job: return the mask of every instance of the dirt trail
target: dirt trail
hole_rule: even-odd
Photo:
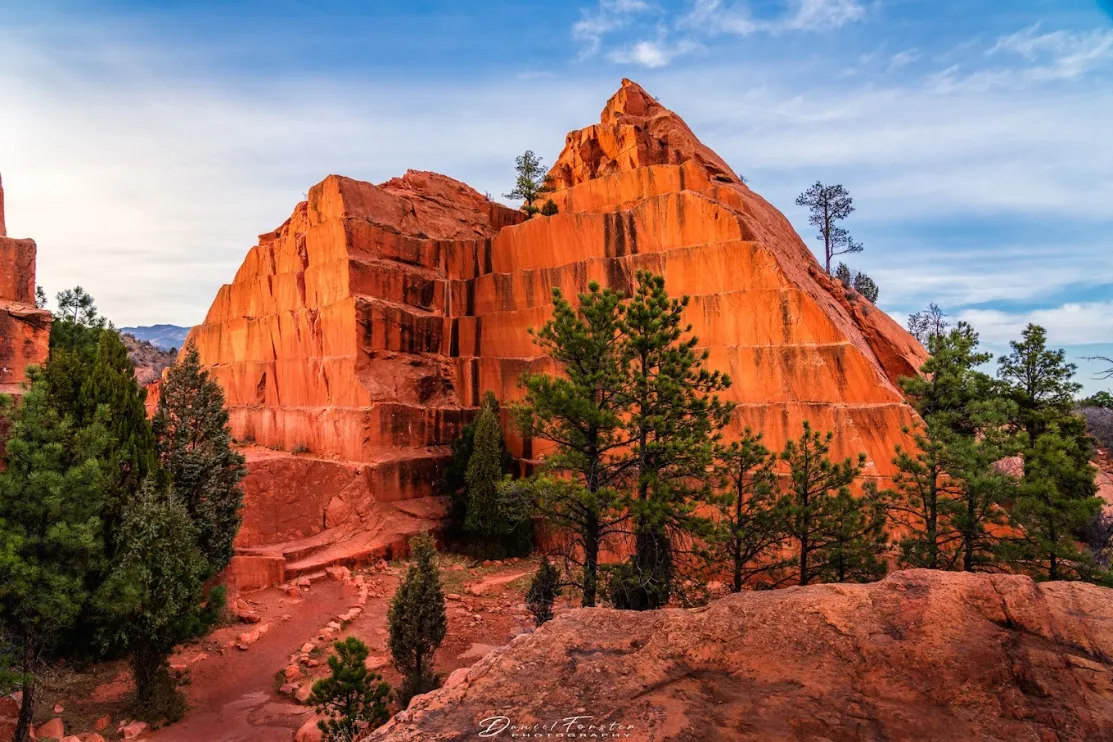
[[[292,742],[299,727],[314,718],[312,709],[277,691],[283,680],[277,678],[303,646],[341,614],[358,605],[359,587],[326,578],[315,582],[296,599],[276,587],[242,595],[262,619],[255,626],[240,623],[218,630],[199,645],[183,648],[174,661],[190,663],[190,682],[187,693],[190,710],[182,721],[150,734],[149,740],[163,742]],[[513,636],[533,628],[521,598],[523,585],[535,565],[525,562],[469,569],[453,557],[441,556],[442,578],[447,595],[448,635],[437,655],[437,669],[443,676],[460,667],[469,666],[492,649],[506,644]],[[391,597],[405,568],[404,564],[365,577],[371,588],[362,613],[338,632],[336,638],[352,635],[364,641],[384,678],[394,686],[399,679],[389,662],[386,615]],[[323,652],[314,655],[314,666],[298,665],[313,677],[301,677],[294,682],[308,684],[328,671]],[[263,625],[269,628],[244,651],[229,645],[241,634]],[[480,585],[481,595],[472,595],[468,587]],[[317,646],[328,647],[331,642],[317,640]]]

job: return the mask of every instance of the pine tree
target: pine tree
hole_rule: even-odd
[[[894,461],[898,470],[892,508],[911,532],[901,542],[901,561],[906,565],[969,571],[990,567],[997,560],[999,535],[1006,516],[1002,505],[1010,498],[1013,482],[997,465],[1000,460],[1016,453],[1020,445],[1005,427],[1015,407],[1001,395],[1000,386],[977,368],[990,360],[991,356],[978,350],[979,337],[970,325],[960,322],[953,330],[928,334],[929,357],[918,376],[901,380],[906,394],[923,420],[923,426],[912,432],[915,450],[898,450]]]
[[[886,527],[888,508],[885,498],[870,482],[864,486],[864,495],[856,497],[845,487],[830,499],[828,512],[831,526],[830,536],[826,546],[817,550],[813,562],[817,580],[821,582],[868,582],[881,579],[888,570],[884,558],[889,545]]]
[[[567,536],[571,546],[564,558],[579,572],[574,578],[582,591],[582,606],[595,606],[598,587],[600,548],[614,535],[625,517],[619,492],[626,460],[624,453],[627,443],[622,421],[628,405],[622,396],[623,384],[620,320],[624,310],[621,295],[592,282],[579,299],[577,310],[554,288],[552,319],[533,335],[540,351],[562,366],[564,375],[525,374],[521,381],[526,397],[514,410],[516,421],[526,438],[554,445],[544,459],[543,472],[549,474],[514,484],[513,488],[535,504],[538,513]]]
[[[719,467],[726,485],[714,500],[719,512],[719,530],[716,541],[718,556],[732,568],[732,592],[739,592],[749,580],[758,575],[774,575],[786,566],[779,548],[785,537],[784,512],[778,506],[773,468],[777,457],[762,444],[762,434],[754,434],[748,427],[740,439],[721,449],[718,454]]]
[[[95,350],[100,331],[110,327],[106,319],[99,315],[93,298],[80,286],[57,293],[56,300],[58,308],[51,328],[50,343],[51,351],[60,348],[79,353],[89,357]]]
[[[113,440],[112,451],[112,469],[107,506],[102,514],[109,555],[114,553],[120,524],[126,504],[135,498],[143,481],[155,467],[154,437],[145,407],[146,391],[138,385],[126,347],[116,331],[105,330],[99,334],[96,352],[91,365],[85,370],[74,412],[75,423],[88,426],[99,414]]]
[[[233,542],[240,525],[240,510],[243,494],[239,483],[245,474],[244,457],[233,449],[223,391],[201,366],[197,348],[191,343],[178,363],[167,371],[153,423],[158,461],[190,515],[197,530],[198,543],[207,561],[207,576],[215,575],[227,565],[233,554]]]
[[[318,721],[318,727],[323,733],[325,742],[350,742],[360,735],[385,723],[390,716],[386,703],[391,688],[380,675],[367,669],[365,662],[369,654],[368,646],[353,636],[334,643],[335,654],[327,658],[331,675],[314,683],[309,701],[319,712],[330,718]]]
[[[1058,425],[1063,433],[1063,418],[1072,416],[1074,397],[1082,386],[1072,380],[1077,369],[1074,363],[1066,363],[1064,350],[1051,350],[1046,347],[1046,331],[1038,325],[1029,324],[1023,332],[1022,340],[1009,342],[1013,352],[998,361],[998,376],[1008,387],[1008,395],[1017,405],[1016,424],[1027,433],[1029,443],[1034,445],[1040,435],[1052,425]],[[1070,433],[1077,432],[1077,425]]]
[[[837,226],[837,222],[844,220],[854,211],[853,200],[846,189],[841,185],[825,185],[818,181],[814,185],[796,199],[796,205],[809,208],[809,223],[818,229],[818,237],[824,244],[825,268],[828,274],[832,274],[832,259],[839,255],[863,252],[862,244],[854,241],[846,229]]]
[[[553,605],[556,599],[561,593],[561,577],[560,572],[545,556],[533,577],[526,595],[527,606],[538,627],[553,618]]]
[[[195,528],[185,507],[170,491],[159,491],[152,478],[145,482],[141,491],[125,510],[116,557],[111,573],[96,597],[100,612],[112,619],[103,637],[116,646],[123,647],[129,655],[135,683],[135,714],[152,722],[163,719],[178,720],[185,712],[184,700],[169,672],[169,659],[176,645],[207,630],[203,600],[203,584],[207,566],[204,556],[197,546]]]
[[[436,560],[436,551],[432,538],[426,533],[411,540],[413,560],[402,583],[397,590],[388,612],[390,636],[389,643],[394,665],[404,679],[396,693],[400,705],[405,708],[413,696],[435,689],[438,681],[434,669],[434,656],[446,633],[445,601]]]
[[[894,476],[891,509],[895,517],[909,529],[901,539],[899,561],[903,566],[935,569],[954,569],[959,555],[959,534],[953,520],[954,509],[964,497],[964,483],[947,472],[954,468],[950,460],[948,440],[956,434],[929,419],[908,432],[914,443],[908,450],[898,444],[893,462],[897,470]]]
[[[855,291],[870,302],[876,304],[879,297],[879,288],[872,278],[865,273],[860,271],[855,273],[853,280],[853,287]]]
[[[1077,436],[1062,436],[1053,425],[1026,451],[1024,476],[1011,511],[1012,520],[1019,528],[1019,536],[1006,545],[1006,558],[1015,566],[1040,579],[1054,580],[1093,579],[1097,570],[1091,554],[1081,548],[1078,535],[1090,524],[1102,509],[1103,500],[1096,496],[1095,469],[1087,463],[1080,465],[1085,456],[1087,445]]]
[[[1100,508],[1095,480],[1096,471],[1090,462],[1094,452],[1093,440],[1087,435],[1085,419],[1074,412],[1074,397],[1082,386],[1073,381],[1076,365],[1066,362],[1064,350],[1051,350],[1046,347],[1046,332],[1041,326],[1029,324],[1020,341],[1010,343],[1013,352],[999,360],[999,376],[1006,385],[1006,394],[1014,402],[1013,428],[1025,434],[1025,444],[1021,453],[1024,469],[1017,499],[1011,511],[1012,521],[1023,531],[1018,540],[1007,545],[1006,553],[1015,565],[1046,579],[1072,579],[1091,575],[1093,570],[1078,548],[1078,536],[1092,520]]]
[[[816,431],[805,420],[802,434],[798,441],[789,440],[780,456],[789,469],[789,480],[779,502],[786,515],[786,532],[797,546],[798,583],[802,586],[829,576],[829,561],[834,549],[838,549],[845,536],[839,527],[839,520],[845,517],[850,485],[857,480],[865,463],[865,454],[860,454],[856,462],[848,458],[841,462],[832,462],[828,457],[833,434],[828,432],[825,436]]]
[[[559,208],[555,201],[549,197],[541,208],[540,213],[544,216],[552,216],[559,213]]]
[[[441,485],[442,491],[448,499],[448,513],[446,521],[446,535],[453,540],[463,539],[465,535],[465,523],[467,515],[468,495],[466,476],[468,465],[474,450],[474,443],[477,418],[462,427],[460,433],[451,443],[452,454],[444,469]],[[501,466],[503,475],[514,473],[516,466],[516,462],[503,443],[501,453]],[[497,414],[500,409],[499,402],[492,392],[486,391],[481,401],[480,408],[489,408]]]
[[[15,412],[7,440],[5,466],[0,475],[0,627],[18,651],[18,662],[22,675],[22,704],[14,740],[27,741],[34,710],[36,685],[35,674],[42,653],[77,620],[89,597],[89,574],[104,569],[103,533],[100,517],[105,495],[105,454],[111,442],[105,427],[97,423],[79,430],[54,407],[43,375],[31,373],[31,385]]]
[[[485,404],[477,417],[473,437],[473,448],[466,471],[467,503],[465,522],[465,532],[492,556],[521,555],[528,552],[532,545],[532,526],[526,509],[517,507],[516,500],[505,498],[498,487],[505,474],[504,462],[506,450],[495,405]]]
[[[642,610],[661,607],[670,600],[677,571],[678,541],[707,530],[708,522],[697,513],[698,504],[712,499],[706,474],[712,466],[720,431],[728,421],[733,406],[720,401],[716,393],[730,386],[730,376],[706,368],[708,351],[697,351],[698,341],[682,318],[689,298],[669,299],[664,278],[641,270],[637,275],[637,287],[620,322],[624,338],[626,376],[623,394],[629,401],[628,435],[635,486],[628,505],[633,521],[635,553],[617,579],[612,581],[612,602],[618,607]]]
[[[541,159],[531,150],[527,150],[524,154],[516,158],[516,165],[517,177],[514,189],[506,195],[507,198],[524,200],[522,210],[531,216],[539,211],[534,203],[542,196],[552,191],[553,188],[548,179]]]

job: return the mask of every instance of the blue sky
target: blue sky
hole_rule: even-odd
[[[1113,352],[1113,0],[595,0],[580,2],[407,2],[275,0],[20,2],[0,0],[0,156],[11,235],[35,237],[40,246],[40,280],[50,292],[81,282],[117,324],[199,323],[219,284],[229,281],[256,235],[281,223],[307,189],[332,171],[378,182],[413,168],[441,171],[497,195],[510,189],[514,155],[529,146],[551,163],[569,130],[590,124],[624,75],[636,80],[675,110],[815,245],[794,196],[817,179],[846,184],[858,207],[846,225],[867,249],[852,262],[881,284],[880,305],[899,319],[931,301],[976,325],[990,349],[999,350],[1030,320],[1047,325],[1051,340],[1077,357]],[[1081,362],[1088,389],[1108,387],[1091,379],[1093,367]]]

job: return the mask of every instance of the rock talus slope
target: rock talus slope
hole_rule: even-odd
[[[629,292],[640,268],[665,274],[670,292],[693,297],[686,315],[715,367],[730,373],[736,384],[725,395],[739,404],[730,434],[749,426],[762,431],[773,448],[798,435],[803,421],[837,433],[837,454],[868,453],[870,476],[885,477],[901,428],[915,417],[898,392],[897,378],[913,373],[925,356],[922,348],[887,315],[829,279],[784,216],[756,194],[673,113],[627,79],[593,126],[570,133],[551,173],[560,214],[529,219],[444,176],[416,171],[378,186],[332,175],[313,188],[284,225],[260,237],[231,283],[220,290],[205,321],[190,333],[207,365],[227,391],[235,436],[270,447],[308,452],[301,465],[266,454],[252,464],[242,546],[255,549],[307,539],[334,545],[375,528],[402,503],[428,499],[450,442],[488,389],[505,401],[518,397],[517,379],[524,370],[556,369],[531,343],[527,330],[547,320],[554,285],[573,296],[593,280]],[[334,469],[308,503],[285,506],[301,469]],[[508,430],[511,449],[525,458],[536,458],[545,452]],[[272,513],[290,506],[302,515],[282,518]]]
[[[30,365],[40,365],[46,361],[49,349],[50,312],[35,307],[35,287],[36,243],[29,239],[8,238],[4,215],[4,191],[0,181],[0,394],[20,394],[26,379],[26,368]]]
[[[581,721],[630,734],[611,738],[643,742],[737,740],[819,740],[868,742],[886,740],[1007,740],[1011,742],[1094,742],[1113,739],[1113,591],[1079,583],[1035,583],[1022,576],[982,575],[914,570],[868,585],[829,585],[740,593],[695,610],[671,609],[641,613],[594,609],[575,609],[449,677],[442,689],[415,699],[407,709],[370,738],[378,742],[466,740],[507,723],[563,727],[565,717],[591,716]]]

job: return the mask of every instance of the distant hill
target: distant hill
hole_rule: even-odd
[[[121,332],[121,337],[127,349],[131,360],[135,368],[135,376],[140,385],[145,386],[159,379],[164,369],[175,364],[177,352],[160,348],[148,341],[138,339],[128,332]]]
[[[181,349],[191,328],[167,324],[158,324],[149,326],[125,327],[118,328],[120,332],[129,334],[139,340],[147,341],[156,347],[164,350]]]

